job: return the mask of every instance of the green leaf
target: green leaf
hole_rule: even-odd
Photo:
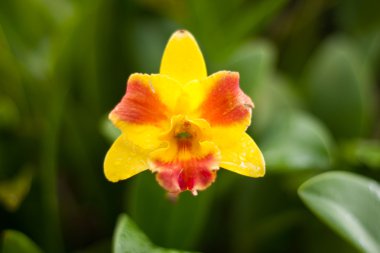
[[[298,193],[301,198],[304,202],[316,215],[336,232],[363,252],[372,253],[380,252],[380,189],[380,185],[375,181],[352,173],[344,172],[328,172],[317,176],[307,181],[299,188]]]
[[[123,215],[119,217],[115,231],[113,245],[113,252],[116,253],[140,252],[149,252],[153,248],[153,244],[149,240],[145,234],[138,229],[137,225],[132,222],[127,215]]]
[[[186,251],[181,251],[161,248],[154,245],[148,238],[137,226],[126,214],[121,214],[118,220],[114,235],[113,244],[113,253],[175,253],[186,253]]]
[[[9,180],[0,182],[0,201],[8,211],[16,211],[22,202],[29,191],[32,182],[33,174],[31,168],[25,167],[27,168],[22,169],[20,173],[15,177]]]
[[[357,46],[349,39],[341,36],[337,36],[328,40],[316,53],[311,61],[306,75],[305,84],[307,88],[307,101],[313,113],[323,120],[336,137],[345,138],[350,138],[365,135],[369,130],[369,126],[373,119],[374,98],[373,83],[371,79],[370,69],[366,63],[365,56],[359,53]]]
[[[380,169],[380,141],[374,140],[357,140],[346,143],[343,148],[343,154],[346,160],[353,164],[353,165],[364,164],[369,167],[375,169]]]
[[[316,169],[314,168],[324,169],[328,168],[331,164],[332,141],[328,132],[318,120],[303,112],[294,110],[284,111],[273,121],[270,129],[266,132],[262,147],[263,152],[266,159],[268,168],[275,169],[299,170],[302,169]]]
[[[36,244],[32,241],[24,234],[18,231],[12,230],[6,230],[3,232],[2,241],[2,253],[13,253],[17,252],[18,253],[40,253],[42,252]]]

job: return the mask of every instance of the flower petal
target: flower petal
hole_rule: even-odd
[[[237,141],[235,146],[228,148],[221,149],[222,156],[220,166],[225,169],[235,172],[239,174],[251,177],[260,177],[264,176],[265,172],[265,162],[262,154],[260,150],[256,144],[248,134],[244,133],[239,141]]]
[[[220,71],[212,75],[202,82],[205,87],[208,88],[205,98],[199,108],[201,114],[201,118],[207,119],[211,126],[226,126],[241,123],[245,123],[247,127],[250,123],[251,111],[253,107],[253,104],[251,100],[239,87],[239,73],[235,72]]]
[[[187,190],[192,191],[195,196],[198,190],[204,190],[213,183],[216,177],[216,172],[219,168],[218,163],[218,156],[215,152],[211,152],[203,157],[197,157],[187,160],[182,160],[164,161],[157,159],[152,161],[151,166],[153,170],[157,172],[156,178],[160,185],[169,192],[176,193]]]
[[[169,118],[175,109],[182,89],[178,82],[164,75],[154,75],[132,74],[127,83],[127,89],[126,93],[122,99],[109,115],[111,120],[122,132],[127,133],[126,137],[135,144],[147,149],[156,148],[159,144],[158,136],[162,133],[162,130],[169,126],[170,122]]]
[[[109,150],[105,158],[104,165],[104,172],[106,177],[109,181],[116,182],[120,180],[126,179],[147,169],[148,169],[147,158],[148,156],[146,151],[127,141],[124,135],[119,136]]]
[[[206,66],[201,52],[197,43],[192,34],[185,30],[179,30],[172,35],[165,49],[161,62],[160,73],[168,75],[173,78],[184,84],[192,80],[206,78],[207,76]]]
[[[247,127],[250,125],[251,113],[253,106],[251,99],[239,88],[239,74],[236,72],[220,71],[201,81],[194,81],[184,86],[184,92],[180,100],[185,100],[188,106],[185,112],[193,117],[199,117],[205,119],[210,123],[212,132],[213,140],[219,146],[229,146],[246,131]]]

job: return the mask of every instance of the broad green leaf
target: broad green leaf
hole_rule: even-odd
[[[113,252],[116,253],[140,252],[142,253],[151,251],[154,246],[149,240],[146,235],[141,232],[138,228],[125,214],[119,217],[115,231],[113,245]]]
[[[312,178],[304,183],[298,190],[299,195],[306,205],[324,222],[349,242],[363,252],[370,253],[375,253],[380,252],[380,185],[374,180],[348,172],[328,172]]]
[[[322,45],[310,62],[309,68],[306,75],[305,83],[307,91],[307,101],[312,111],[320,118],[321,118],[332,131],[335,136],[342,138],[348,138],[362,136],[368,132],[370,124],[373,119],[373,109],[374,105],[372,77],[363,55],[359,53],[357,48],[352,41],[347,38],[338,36],[330,39]]]
[[[186,253],[186,251],[181,251],[161,248],[154,245],[148,238],[137,226],[127,215],[123,214],[118,219],[114,235],[113,242],[113,253],[175,253]]]
[[[42,252],[36,244],[32,241],[24,234],[18,231],[12,230],[6,230],[3,232],[2,241],[2,253],[42,253]]]
[[[327,169],[331,164],[332,141],[328,132],[318,120],[303,112],[294,110],[284,111],[274,120],[270,129],[266,133],[262,145],[262,150],[267,163],[268,168],[273,169],[285,169],[289,170],[310,169]]]
[[[0,181],[0,201],[8,211],[16,211],[22,202],[29,191],[32,182],[33,174],[31,169],[26,167],[27,168],[22,169],[20,173],[13,178],[6,181]]]

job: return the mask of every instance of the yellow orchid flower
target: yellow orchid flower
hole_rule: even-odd
[[[251,112],[253,105],[251,100],[239,87],[239,72],[221,71],[208,76],[202,54],[194,38],[188,31],[180,30],[172,35],[164,51],[159,74],[144,74],[136,73],[131,75],[128,80],[126,93],[110,114],[109,119],[123,132],[113,144],[105,157],[104,166],[104,172],[107,179],[113,182],[129,178],[136,174],[148,169],[155,173],[158,183],[170,193],[175,195],[189,189],[195,196],[198,190],[204,190],[214,182],[217,170],[221,167],[249,177],[262,177],[265,173],[265,163],[261,152],[255,143],[245,131],[250,124]]]

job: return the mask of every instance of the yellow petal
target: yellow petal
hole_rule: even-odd
[[[193,118],[200,118],[201,115],[198,109],[204,100],[209,90],[208,83],[204,81],[210,78],[206,78],[202,81],[198,80],[194,80],[187,83],[183,86],[183,91],[179,99],[180,102],[177,107],[177,111],[182,114],[187,115]]]
[[[122,135],[117,138],[106,155],[104,163],[104,171],[106,178],[110,181],[115,182],[129,178],[147,169],[148,168],[147,161],[147,155],[146,151],[131,143],[127,141],[125,137]]]
[[[168,108],[171,113],[174,112],[181,94],[183,92],[182,90],[182,86],[178,81],[174,79],[169,76],[167,76],[159,74],[152,74],[150,80],[150,84],[161,100]]]
[[[160,73],[168,75],[173,78],[184,84],[192,80],[199,80],[207,77],[207,72],[204,60],[201,52],[197,43],[192,34],[185,30],[177,30],[171,37],[165,49],[161,62]]]
[[[228,148],[221,149],[222,157],[220,164],[222,168],[235,172],[239,174],[251,177],[260,177],[264,176],[265,172],[265,162],[262,154],[260,150],[256,144],[248,134],[244,133],[239,141],[237,141],[235,146]]]
[[[144,149],[152,149],[157,148],[161,144],[161,140],[159,138],[162,134],[162,128],[152,125],[133,124],[124,122],[113,118],[113,115],[110,116],[111,121],[116,122],[117,127],[120,129],[125,136],[124,138],[132,143],[137,146]]]

